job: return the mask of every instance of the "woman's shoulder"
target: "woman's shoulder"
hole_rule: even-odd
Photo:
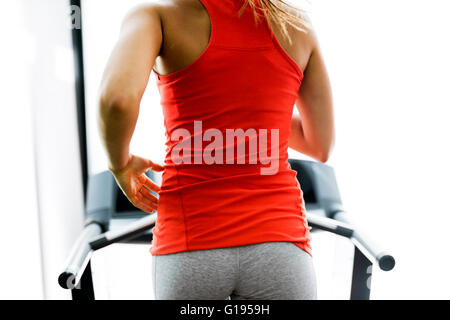
[[[304,71],[309,61],[309,58],[312,52],[317,45],[317,40],[311,19],[307,13],[299,8],[284,6],[283,8],[289,15],[300,17],[300,19],[291,23],[285,23],[285,28],[290,38],[286,37],[282,30],[276,22],[272,22],[274,33],[282,47],[294,61],[296,61],[300,68]]]
[[[176,14],[176,13],[185,15],[189,13],[195,11],[202,11],[203,7],[199,0],[151,0],[144,3],[135,6],[129,10],[128,14],[152,14],[157,13],[161,15]]]

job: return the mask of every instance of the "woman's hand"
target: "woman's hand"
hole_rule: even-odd
[[[131,203],[136,207],[145,212],[151,213],[158,208],[158,198],[151,194],[149,190],[159,194],[160,187],[148,178],[144,173],[149,169],[159,172],[164,170],[163,166],[155,163],[150,160],[146,159],[131,154],[127,163],[122,169],[117,169],[108,168],[113,174],[120,188]]]

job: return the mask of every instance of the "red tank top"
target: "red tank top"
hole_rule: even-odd
[[[302,71],[295,62],[284,50],[263,19],[256,26],[251,8],[247,6],[242,16],[237,16],[244,0],[201,0],[210,17],[211,23],[210,43],[199,58],[189,65],[169,75],[155,75],[163,109],[166,139],[166,153],[156,222],[150,252],[155,255],[194,250],[230,247],[264,242],[283,241],[291,242],[311,254],[309,227],[306,220],[303,195],[294,170],[289,166],[287,153],[291,119],[294,105],[303,76]]]

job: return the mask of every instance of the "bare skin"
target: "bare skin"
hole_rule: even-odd
[[[109,160],[109,168],[127,198],[137,207],[146,212],[151,212],[157,209],[158,199],[141,186],[158,193],[160,188],[143,174],[149,169],[159,171],[164,168],[148,160],[130,154],[129,145],[138,119],[140,102],[147,85],[152,68],[161,75],[170,74],[188,65],[197,59],[208,46],[210,35],[210,21],[208,13],[199,0],[164,0],[138,7],[129,12],[123,22],[120,37],[107,63],[100,89],[98,119],[100,131]],[[327,161],[334,143],[334,123],[331,90],[326,69],[315,33],[311,29],[307,34],[289,26],[292,44],[282,35],[279,29],[274,26],[274,32],[281,45],[304,73],[304,79],[298,94],[296,105],[301,116],[293,116],[291,123],[291,135],[289,139],[289,147],[323,162]]]

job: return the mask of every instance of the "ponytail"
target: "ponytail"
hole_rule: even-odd
[[[300,31],[307,32],[310,26],[309,22],[306,20],[304,11],[282,0],[244,0],[244,4],[239,11],[239,16],[243,13],[246,7],[250,6],[254,14],[256,23],[258,22],[261,16],[263,16],[268,24],[269,28],[273,31],[273,28],[272,21],[280,28],[282,33],[288,40],[291,44],[291,39],[288,32],[287,27],[288,24]]]

